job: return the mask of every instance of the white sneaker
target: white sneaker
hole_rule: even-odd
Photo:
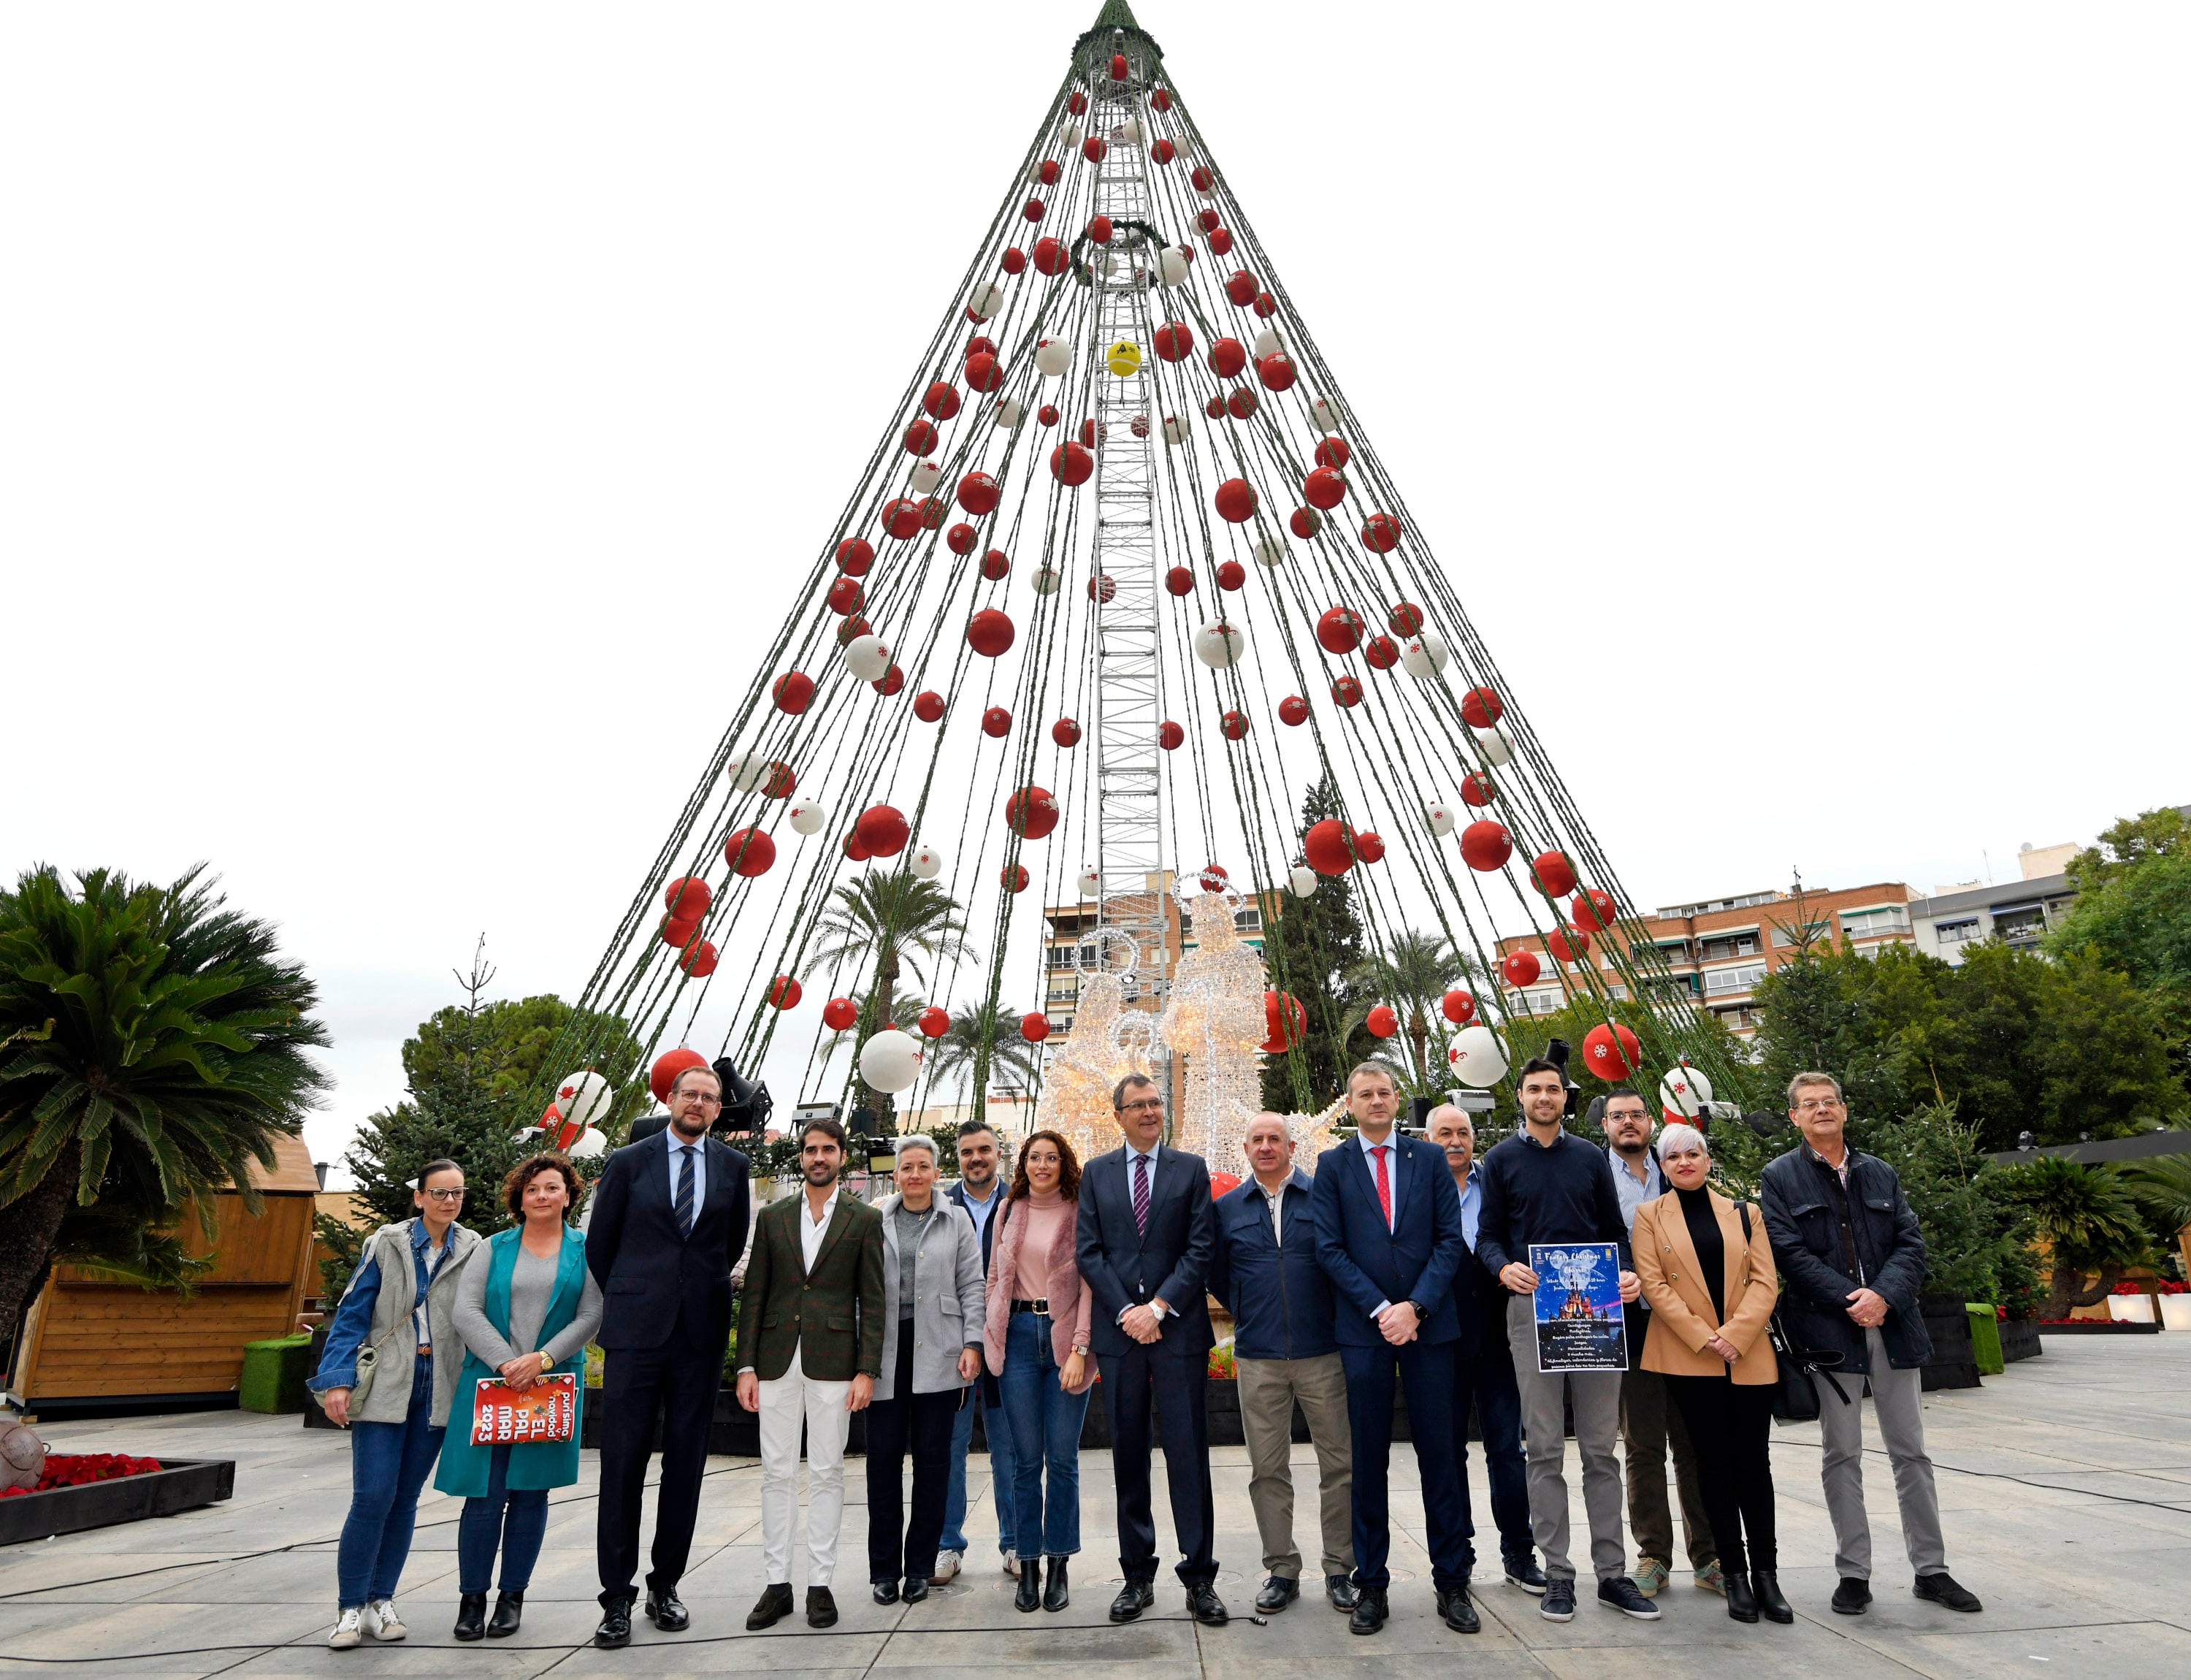
[[[359,1608],[344,1609],[339,1613],[338,1621],[328,1637],[328,1645],[334,1649],[351,1649],[359,1645],[362,1637],[361,1627],[362,1612]]]
[[[1012,1553],[1004,1553],[1002,1558],[1002,1570],[1004,1575],[1016,1580],[1019,1577],[1020,1567],[1017,1558]]]
[[[942,1550],[938,1552],[934,1570],[929,1579],[929,1584],[932,1586],[946,1585],[960,1572],[963,1563],[963,1552],[954,1550]]]
[[[407,1629],[398,1615],[391,1598],[369,1601],[363,1612],[362,1621],[364,1631],[383,1643],[401,1642],[407,1637]]]

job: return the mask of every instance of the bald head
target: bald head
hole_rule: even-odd
[[[1457,1184],[1464,1184],[1473,1160],[1475,1144],[1472,1120],[1466,1113],[1451,1104],[1441,1104],[1431,1111],[1426,1120],[1426,1139],[1443,1149]]]

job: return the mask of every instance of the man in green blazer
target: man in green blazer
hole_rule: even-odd
[[[746,1622],[751,1631],[771,1626],[793,1609],[790,1560],[802,1423],[809,1467],[807,1621],[822,1628],[838,1620],[831,1588],[843,1504],[843,1458],[851,1413],[867,1407],[880,1370],[885,1334],[884,1229],[880,1215],[840,1187],[846,1156],[845,1131],[833,1119],[807,1122],[800,1136],[803,1193],[770,1204],[756,1221],[739,1319],[737,1392],[740,1404],[760,1414],[764,1554],[768,1585]]]

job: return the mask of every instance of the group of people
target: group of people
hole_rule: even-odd
[[[1469,1115],[1440,1106],[1417,1139],[1397,1127],[1402,1098],[1383,1066],[1354,1068],[1345,1097],[1356,1135],[1302,1173],[1283,1118],[1258,1115],[1244,1140],[1249,1178],[1214,1199],[1207,1162],[1163,1144],[1164,1100],[1152,1079],[1129,1074],[1112,1096],[1124,1146],[1084,1164],[1058,1132],[1037,1130],[1011,1162],[985,1123],[961,1125],[949,1187],[928,1136],[896,1139],[894,1193],[871,1205],[842,1190],[847,1138],[834,1119],[803,1124],[800,1191],[750,1215],[747,1158],[709,1136],[721,1085],[705,1067],[678,1076],[665,1129],[612,1155],[578,1233],[579,1176],[552,1153],[521,1163],[503,1189],[514,1226],[484,1243],[458,1224],[463,1172],[436,1161],[418,1179],[418,1217],[376,1232],[333,1320],[315,1389],[354,1438],[354,1502],[339,1554],[338,1647],[404,1637],[393,1603],[425,1475],[460,1495],[458,1639],[514,1632],[544,1526],[547,1489],[577,1479],[577,1440],[477,1447],[448,1427],[455,1398],[489,1375],[521,1390],[597,1342],[606,1352],[598,1526],[601,1648],[628,1644],[638,1597],[640,1494],[658,1416],[662,1470],[644,1615],[665,1633],[691,1624],[677,1592],[686,1565],[740,1265],[736,1395],[759,1419],[765,1587],[745,1626],[760,1631],[791,1615],[800,1457],[807,1460],[805,1620],[829,1627],[851,1421],[865,1414],[869,1586],[877,1603],[919,1603],[965,1568],[968,1455],[982,1424],[1003,1566],[1022,1612],[1065,1609],[1079,1540],[1078,1445],[1092,1389],[1107,1407],[1123,1578],[1108,1616],[1130,1622],[1155,1603],[1152,1451],[1160,1445],[1186,1606],[1198,1622],[1221,1626],[1206,1409],[1214,1295],[1228,1310],[1263,1575],[1255,1609],[1278,1614],[1300,1596],[1290,1449],[1297,1407],[1316,1456],[1323,1595],[1359,1635],[1389,1619],[1390,1457],[1402,1409],[1417,1464],[1437,1614],[1456,1632],[1478,1631],[1468,1450],[1480,1443],[1504,1577],[1563,1622],[1577,1603],[1564,1461],[1572,1415],[1599,1603],[1632,1618],[1656,1620],[1673,1558],[1669,1451],[1693,1579],[1741,1622],[1794,1619],[1778,1582],[1769,1434],[1778,1368],[1767,1319],[1817,1358],[1824,1495],[1836,1536],[1835,1612],[1861,1615],[1871,1599],[1858,1400],[1872,1393],[1920,1598],[1967,1612],[1980,1603],[1948,1574],[1921,1411],[1922,1235],[1891,1167],[1848,1146],[1840,1086],[1826,1073],[1799,1074],[1787,1099],[1802,1141],[1767,1167],[1755,1205],[1712,1190],[1708,1140],[1687,1123],[1654,1130],[1642,1097],[1623,1089],[1605,1104],[1606,1148],[1567,1130],[1565,1074],[1540,1059],[1519,1070],[1522,1128],[1478,1159]],[[1592,1243],[1618,1249],[1628,1370],[1540,1370],[1530,1246]],[[409,1383],[369,1383],[384,1343],[416,1353]],[[1629,1573],[1615,1438],[1625,1449],[1627,1521],[1640,1556]],[[499,1549],[499,1598],[484,1603]]]

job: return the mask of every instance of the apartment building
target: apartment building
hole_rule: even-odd
[[[1111,924],[1130,929],[1142,947],[1135,974],[1124,985],[1128,1005],[1153,1011],[1163,1007],[1157,982],[1171,976],[1185,952],[1196,948],[1192,913],[1178,905],[1173,893],[1174,873],[1146,875],[1143,893],[1110,894],[1107,903]],[[1093,960],[1082,942],[1096,930],[1098,907],[1093,900],[1045,908],[1043,1006],[1050,1022],[1052,1046],[1072,1031],[1083,965]],[[1235,926],[1243,943],[1260,950],[1272,904],[1249,893],[1233,912]]]
[[[1910,914],[1915,942],[1920,949],[1958,965],[1971,943],[1991,937],[2017,948],[2033,949],[2067,910],[2075,895],[2062,870],[2080,848],[2069,844],[2040,848],[2025,846],[2019,853],[2020,879],[1999,884],[1972,881],[1937,887],[1929,897],[1912,900]]]

